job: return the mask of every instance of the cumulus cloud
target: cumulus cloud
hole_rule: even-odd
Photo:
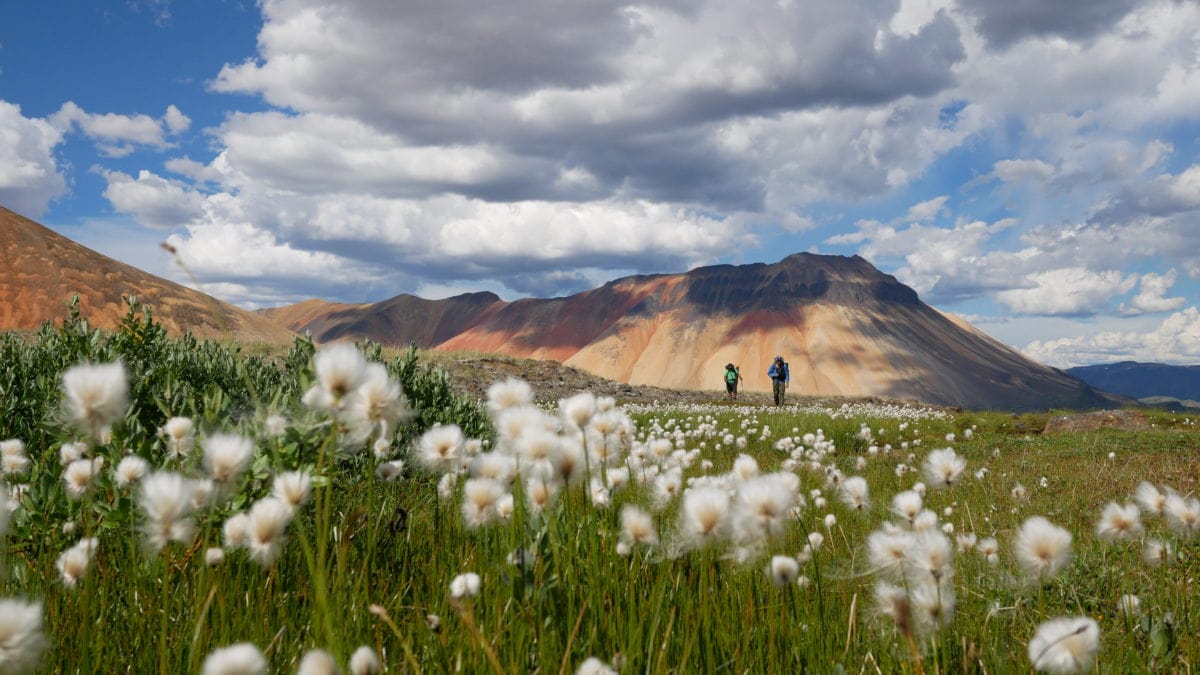
[[[1137,276],[1125,275],[1116,270],[1096,271],[1075,267],[1036,272],[1026,275],[1025,280],[1029,287],[1006,290],[996,293],[996,299],[1019,313],[1041,315],[1069,315],[1086,316],[1095,314],[1107,306],[1113,297],[1130,291],[1137,284]]]
[[[190,119],[172,104],[161,118],[154,118],[144,114],[125,115],[114,113],[89,113],[70,100],[48,119],[62,134],[77,128],[95,142],[103,154],[112,157],[121,157],[132,153],[137,145],[163,150],[172,146],[167,136],[180,133],[190,127]]]
[[[994,173],[1001,181],[1012,182],[1023,180],[1047,179],[1054,174],[1054,167],[1040,160],[1032,159],[1022,159],[1018,160],[1003,160],[996,162],[993,168]]]
[[[914,221],[930,221],[935,219],[947,210],[945,206],[949,198],[948,196],[945,195],[921,202],[910,207],[907,213],[907,219]]]
[[[55,149],[63,140],[63,133],[48,121],[23,117],[19,106],[0,100],[0,204],[29,216],[37,216],[44,212],[52,200],[66,193],[67,183],[54,155]]]
[[[1160,313],[1180,309],[1187,301],[1183,296],[1167,298],[1166,293],[1177,281],[1177,271],[1172,269],[1162,275],[1150,273],[1142,275],[1139,280],[1139,293],[1132,298],[1128,304],[1121,304],[1120,314],[1133,316],[1146,313]]]
[[[1023,350],[1030,358],[1059,367],[1065,367],[1130,360],[1168,363],[1181,365],[1200,363],[1200,312],[1194,306],[1172,314],[1149,332],[1119,331],[1103,331],[1083,336],[1031,342]]]
[[[184,225],[201,214],[204,200],[203,196],[182,183],[165,179],[143,169],[136,178],[121,172],[96,169],[108,181],[104,195],[117,210],[134,216],[138,222],[149,227],[168,229]]]
[[[978,30],[990,44],[1002,49],[1026,38],[1054,36],[1075,40],[1091,38],[1110,28],[1139,4],[1139,0],[1089,0],[1085,2],[1070,0],[959,0],[960,4],[977,22]]]

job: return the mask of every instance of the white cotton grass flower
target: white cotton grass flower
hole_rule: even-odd
[[[433,426],[421,436],[417,443],[417,460],[425,467],[431,471],[441,473],[458,470],[462,462],[461,453],[465,440],[462,430],[456,424]]]
[[[956,601],[953,584],[939,583],[918,583],[912,585],[909,592],[915,628],[918,632],[929,634],[937,632],[949,625],[953,621]]]
[[[1171,493],[1166,498],[1163,510],[1163,515],[1169,528],[1181,536],[1195,536],[1200,533],[1200,499],[1194,498],[1187,498],[1175,493]]]
[[[1103,509],[1101,517],[1096,526],[1096,535],[1107,542],[1127,541],[1141,536],[1144,530],[1140,518],[1139,508],[1133,504],[1121,505],[1115,502],[1111,502]]]
[[[263,423],[263,430],[265,435],[274,438],[282,436],[286,433],[289,423],[287,418],[278,414],[272,414],[267,416]]]
[[[57,560],[56,565],[65,587],[74,589],[78,583],[87,573],[93,556],[98,546],[98,540],[94,538],[84,538],[62,553]]]
[[[439,499],[444,501],[448,501],[453,497],[458,485],[459,474],[455,473],[445,473],[439,480],[437,488]]]
[[[965,553],[970,551],[977,545],[978,539],[976,533],[964,533],[957,535],[956,539],[957,551],[960,553]]]
[[[966,460],[955,452],[953,448],[942,448],[930,452],[923,464],[924,477],[935,487],[948,487],[960,479],[966,467]]]
[[[349,663],[349,670],[352,675],[375,675],[382,672],[382,668],[381,663],[375,651],[369,647],[364,645],[357,648],[351,656]]]
[[[582,392],[559,401],[560,417],[574,429],[582,429],[586,427],[592,418],[598,411],[598,404],[595,396],[589,392]]]
[[[880,615],[891,618],[896,626],[896,630],[903,635],[911,636],[915,629],[912,603],[910,601],[908,592],[902,587],[883,581],[878,581],[874,590],[877,610]]]
[[[453,599],[461,599],[465,597],[472,597],[478,595],[481,589],[481,577],[477,574],[472,572],[468,572],[456,576],[452,581],[450,585],[450,594]]]
[[[981,539],[977,544],[976,549],[985,559],[988,563],[994,565],[999,563],[999,544],[996,538],[992,537]]]
[[[911,533],[904,531],[891,532],[884,530],[877,530],[868,535],[868,557],[873,571],[886,574],[898,580],[901,567],[908,556],[908,552],[914,543],[914,537]]]
[[[1125,594],[1119,598],[1116,608],[1118,613],[1129,619],[1133,619],[1140,615],[1141,611],[1141,600],[1137,595],[1129,594]]]
[[[1149,515],[1161,515],[1166,505],[1167,494],[1161,491],[1154,485],[1145,481],[1141,481],[1135,489],[1134,498],[1135,502]]]
[[[358,387],[346,396],[342,408],[341,419],[349,426],[352,438],[359,443],[377,433],[379,438],[388,438],[398,424],[410,418],[413,413],[399,384],[391,378],[385,366],[379,363],[368,363]]]
[[[205,468],[212,480],[223,486],[233,486],[249,466],[254,454],[254,445],[250,439],[236,434],[215,434],[202,441],[203,461]]]
[[[840,497],[843,502],[852,509],[861,511],[865,509],[869,504],[868,486],[865,478],[858,476],[852,476],[844,480],[840,487]]]
[[[297,509],[308,501],[311,496],[312,488],[312,477],[307,471],[290,471],[276,475],[274,479],[272,495],[293,509]]]
[[[35,672],[47,645],[42,629],[43,617],[43,610],[41,602],[28,602],[14,598],[0,598],[0,673],[9,673],[18,674]]]
[[[247,514],[249,519],[246,535],[246,546],[250,559],[265,567],[273,565],[281,552],[286,530],[290,524],[295,511],[279,499],[272,497],[267,497],[254,503]]]
[[[923,532],[936,529],[938,525],[938,518],[936,513],[928,509],[924,509],[916,515],[912,522],[911,527],[914,532]]]
[[[1054,618],[1039,625],[1035,635],[1028,645],[1028,654],[1033,667],[1039,671],[1053,673],[1084,673],[1093,671],[1100,646],[1100,631],[1098,623],[1089,617]]]
[[[219,565],[225,561],[225,550],[219,547],[208,547],[205,552],[205,564],[210,567],[214,567]]]
[[[352,344],[343,342],[326,346],[316,352],[313,361],[314,370],[317,377],[317,383],[304,394],[303,402],[307,407],[318,410],[340,410],[343,404],[343,399],[357,388],[366,376],[368,362],[358,349]]]
[[[487,389],[487,408],[493,416],[497,416],[504,411],[513,408],[532,405],[534,397],[533,390],[529,383],[516,377],[510,377],[494,383]]]
[[[526,497],[526,501],[531,513],[537,515],[549,510],[553,504],[559,488],[558,483],[546,477],[534,475],[526,479],[524,492]]]
[[[402,460],[390,460],[392,461],[381,462],[377,465],[375,474],[378,479],[385,482],[391,482],[401,477],[406,463]],[[455,474],[446,474],[452,476]]]
[[[1027,489],[1022,484],[1018,482],[1013,487],[1010,492],[1011,497],[1014,501],[1023,502],[1027,497]]]
[[[1018,532],[1014,547],[1014,554],[1019,564],[1026,573],[1040,580],[1045,580],[1053,577],[1067,565],[1071,557],[1072,535],[1066,530],[1051,523],[1042,516],[1032,516],[1024,522]]]
[[[824,526],[827,530],[831,530],[837,523],[837,519],[835,514],[831,513],[825,515],[823,522]]]
[[[301,659],[296,671],[295,675],[340,675],[341,671],[335,659],[329,652],[319,649],[314,649],[307,652]]]
[[[137,482],[149,472],[150,466],[146,460],[136,455],[127,455],[118,464],[114,472],[116,482],[119,487],[125,488]]]
[[[18,439],[10,439],[0,443],[0,475],[11,479],[23,475],[27,470],[30,464],[30,460],[26,454],[24,442]]]
[[[684,538],[694,546],[701,546],[724,536],[731,511],[731,502],[729,494],[725,490],[714,487],[695,487],[685,491],[682,498],[681,517],[681,528]]]
[[[94,459],[80,459],[73,461],[66,466],[63,473],[63,480],[68,496],[75,500],[81,499],[93,489],[96,476],[104,464],[104,457],[98,457]]]
[[[740,540],[749,542],[764,539],[781,533],[797,498],[794,474],[769,474],[756,477],[742,483],[737,492],[734,508],[735,534]],[[791,476],[793,480],[788,480],[784,476]]]
[[[138,497],[138,505],[145,517],[142,527],[143,541],[149,551],[157,554],[170,540],[189,545],[195,528],[190,516],[194,509],[193,494],[193,483],[178,474],[166,472],[156,472],[141,479]]]
[[[177,458],[186,458],[194,448],[194,423],[189,417],[170,417],[159,430],[159,434],[166,440],[168,452]]]
[[[683,488],[682,472],[677,469],[672,469],[657,476],[654,480],[654,490],[652,497],[654,507],[659,510],[663,509],[680,493]]]
[[[223,538],[226,547],[232,549],[246,546],[249,540],[250,519],[246,513],[237,513],[230,516],[225,522],[222,527]]]
[[[913,523],[918,514],[924,509],[923,500],[920,494],[912,490],[907,490],[896,494],[892,500],[892,512],[910,524]]]
[[[124,415],[128,402],[128,384],[125,367],[119,362],[104,364],[84,364],[73,367],[64,372],[61,382],[67,417],[71,423],[94,438],[101,438],[106,430]]]
[[[488,524],[498,518],[497,507],[498,503],[505,493],[505,486],[495,480],[483,478],[468,479],[464,485],[462,511],[464,521],[468,528],[473,528]]]
[[[515,502],[513,494],[506,492],[496,501],[495,509],[497,516],[501,519],[506,521],[511,519],[515,509]]]
[[[265,675],[268,670],[268,664],[261,651],[255,645],[246,642],[214,650],[206,657],[201,669],[201,675]]]
[[[596,657],[588,657],[579,667],[576,672],[576,675],[617,675],[618,671]]]
[[[732,472],[736,479],[742,481],[746,481],[759,475],[760,471],[759,466],[755,458],[746,454],[740,454],[736,459],[733,464]]]
[[[903,568],[907,577],[916,583],[944,583],[951,579],[953,574],[953,547],[946,535],[935,529],[914,536],[911,544],[906,550]]]
[[[621,538],[631,544],[641,544],[647,546],[655,546],[658,542],[658,535],[654,525],[653,519],[650,514],[631,504],[627,504],[622,507],[620,516],[622,531]]]
[[[771,559],[766,571],[768,576],[776,586],[781,587],[788,586],[796,582],[799,577],[800,569],[800,563],[793,556],[775,555]]]
[[[75,461],[83,459],[87,456],[89,449],[86,443],[80,442],[65,442],[60,447],[59,455],[61,464],[65,466]]]
[[[1145,543],[1143,549],[1143,560],[1148,564],[1152,566],[1160,566],[1171,561],[1174,555],[1174,550],[1172,544],[1158,539],[1148,539]]]

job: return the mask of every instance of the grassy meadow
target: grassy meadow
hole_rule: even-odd
[[[135,307],[116,334],[98,334],[77,317],[28,337],[0,336],[0,672],[415,673],[908,672],[1191,672],[1200,660],[1200,546],[1200,434],[1195,417],[1154,412],[1150,431],[1041,435],[1045,417],[864,404],[839,407],[628,406],[582,393],[553,407],[535,407],[528,385],[513,380],[494,385],[487,401],[466,400],[412,352],[384,357],[377,348],[316,348],[301,340],[286,354],[244,354],[235,346],[170,339]],[[1056,634],[1044,623],[1066,617]]]

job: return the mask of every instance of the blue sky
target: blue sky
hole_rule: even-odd
[[[158,246],[169,240],[206,291],[251,308],[315,297],[361,303],[409,291],[429,298],[488,288],[508,298],[567,294],[631,273],[672,272],[712,263],[772,262],[797,251],[861,255],[916,289],[925,301],[1054,366],[1129,360],[1200,363],[1200,4],[1186,0],[824,0],[614,2],[546,0],[413,2],[281,0],[103,0],[0,4],[0,203],[113,257],[190,284]]]

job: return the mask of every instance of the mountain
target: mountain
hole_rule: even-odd
[[[122,296],[133,294],[152,311],[154,318],[173,334],[190,331],[200,337],[231,338],[252,342],[289,343],[295,334],[266,318],[104,256],[0,206],[0,330],[34,329],[47,321],[60,321],[66,314],[66,303],[78,292],[81,314],[95,327],[113,329],[128,310]]]
[[[1166,397],[1183,400],[1200,400],[1200,365],[1176,366],[1158,363],[1143,363],[1126,361],[1118,363],[1084,366],[1067,369],[1067,372],[1097,388],[1117,394],[1139,399],[1154,397]]]
[[[956,318],[950,317],[921,302],[916,292],[859,258],[799,253],[774,264],[724,265],[699,268],[686,273],[631,276],[567,297],[506,302],[489,293],[475,293],[433,302],[406,295],[370,305],[335,305],[313,301],[265,312],[296,331],[312,331],[315,339],[368,338],[385,344],[504,353],[516,356],[554,360],[621,382],[690,389],[723,389],[721,375],[725,362],[739,364],[748,389],[769,390],[766,371],[773,356],[782,353],[791,365],[791,393],[826,396],[876,396],[979,409],[1029,410],[1103,407],[1114,401],[1071,376],[1034,362]]]

